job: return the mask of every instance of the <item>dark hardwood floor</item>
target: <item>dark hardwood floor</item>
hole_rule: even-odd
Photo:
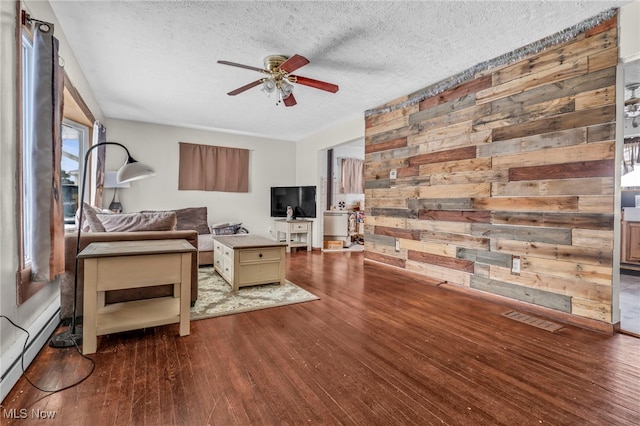
[[[2,418],[1,424],[130,425],[291,425],[313,424],[334,425],[636,425],[640,424],[640,339],[624,335],[610,336],[567,326],[555,334],[502,316],[511,309],[407,278],[385,268],[363,263],[363,253],[298,252],[288,255],[287,278],[321,297],[318,301],[192,322],[190,336],[179,338],[177,325],[99,337],[94,373],[80,385],[48,397],[21,379],[2,404],[2,411],[22,409],[56,413],[53,420]],[[27,371],[28,376],[42,387],[61,386],[84,375],[90,364],[72,349],[44,348]]]

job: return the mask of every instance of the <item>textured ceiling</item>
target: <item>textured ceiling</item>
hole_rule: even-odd
[[[286,140],[298,141],[327,127],[456,74],[468,68],[565,29],[612,7],[617,7],[629,1],[514,1],[510,2],[460,1],[311,2],[305,1],[271,2],[167,1],[51,1],[51,5],[105,115],[114,118],[235,132]],[[306,56],[311,62],[294,73],[337,84],[341,88],[336,95],[296,84],[294,91],[298,104],[289,108],[278,106],[257,87],[234,97],[225,93],[262,77],[258,72],[217,64],[219,59],[261,67],[265,56],[273,54],[294,55]]]

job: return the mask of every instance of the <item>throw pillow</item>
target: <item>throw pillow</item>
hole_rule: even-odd
[[[107,232],[122,232],[151,231],[170,231],[176,229],[176,213],[171,210],[166,212],[140,213],[104,214],[100,213],[96,214],[98,218]]]
[[[200,234],[210,234],[207,218],[207,207],[194,207],[190,208],[178,209],[175,211],[177,215],[177,230],[196,230]]]
[[[104,232],[106,231],[101,221],[97,216],[98,213],[103,214],[100,210],[95,209],[90,205],[84,201],[83,205],[83,209],[84,217],[83,222],[89,223],[88,224],[91,232]]]

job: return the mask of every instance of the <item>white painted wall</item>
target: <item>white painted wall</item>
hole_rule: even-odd
[[[322,130],[312,136],[298,142],[296,146],[296,185],[316,185],[318,189],[317,210],[321,213],[325,202],[321,199],[322,193],[321,189],[326,168],[326,149],[364,138],[365,125],[363,112],[336,125]],[[313,223],[313,247],[322,247],[322,217],[320,213]]]
[[[270,187],[295,185],[296,144],[292,142],[201,130],[121,120],[108,119],[105,124],[107,128],[107,140],[122,143],[128,148],[134,158],[152,167],[158,175],[147,179],[131,182],[130,188],[119,190],[119,198],[125,211],[158,210],[207,206],[208,218],[210,224],[229,221],[240,221],[252,234],[268,236],[268,228],[273,226],[273,220],[270,216]],[[240,193],[178,190],[179,142],[250,149],[249,193]],[[107,146],[107,170],[117,170],[125,161],[125,152],[117,147]],[[106,207],[112,199],[112,190],[105,190],[104,202]]]
[[[622,63],[640,59],[640,0],[637,0],[621,7],[619,16],[620,38],[620,57]]]
[[[25,369],[40,349],[48,340],[50,334],[58,323],[57,314],[59,307],[59,285],[56,280],[44,288],[19,307],[16,303],[16,273],[19,266],[17,249],[18,243],[18,223],[16,215],[17,195],[16,175],[17,165],[17,143],[16,120],[17,114],[16,76],[17,58],[15,33],[17,24],[16,7],[14,1],[0,1],[0,190],[2,194],[0,198],[0,313],[29,331],[31,337],[25,360]],[[55,35],[60,42],[60,55],[64,60],[66,72],[96,117],[102,117],[84,76],[47,1],[26,1],[22,5],[34,18],[53,23],[55,27]],[[0,320],[0,400],[4,398],[21,374],[20,355],[26,336],[4,319]]]

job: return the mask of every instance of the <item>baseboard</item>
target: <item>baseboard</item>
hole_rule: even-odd
[[[30,335],[30,340],[27,344],[26,350],[24,356],[24,365],[25,371],[30,364],[39,352],[48,342],[51,336],[60,323],[60,304],[59,303],[52,303],[27,330]],[[21,354],[24,347],[26,336],[22,331],[18,330],[18,334],[22,334],[11,347],[0,355],[0,365],[2,369],[0,379],[0,401],[3,401],[7,395],[23,374],[21,360]],[[0,319],[0,321],[7,321],[4,319]]]
[[[582,317],[521,301],[471,288],[465,287],[436,280],[404,269],[365,258],[365,262],[386,268],[392,269],[394,271],[422,282],[478,298],[494,303],[506,306],[510,308],[525,311],[531,314],[543,317],[592,331],[612,335],[616,333],[616,324],[611,324],[596,320]]]

